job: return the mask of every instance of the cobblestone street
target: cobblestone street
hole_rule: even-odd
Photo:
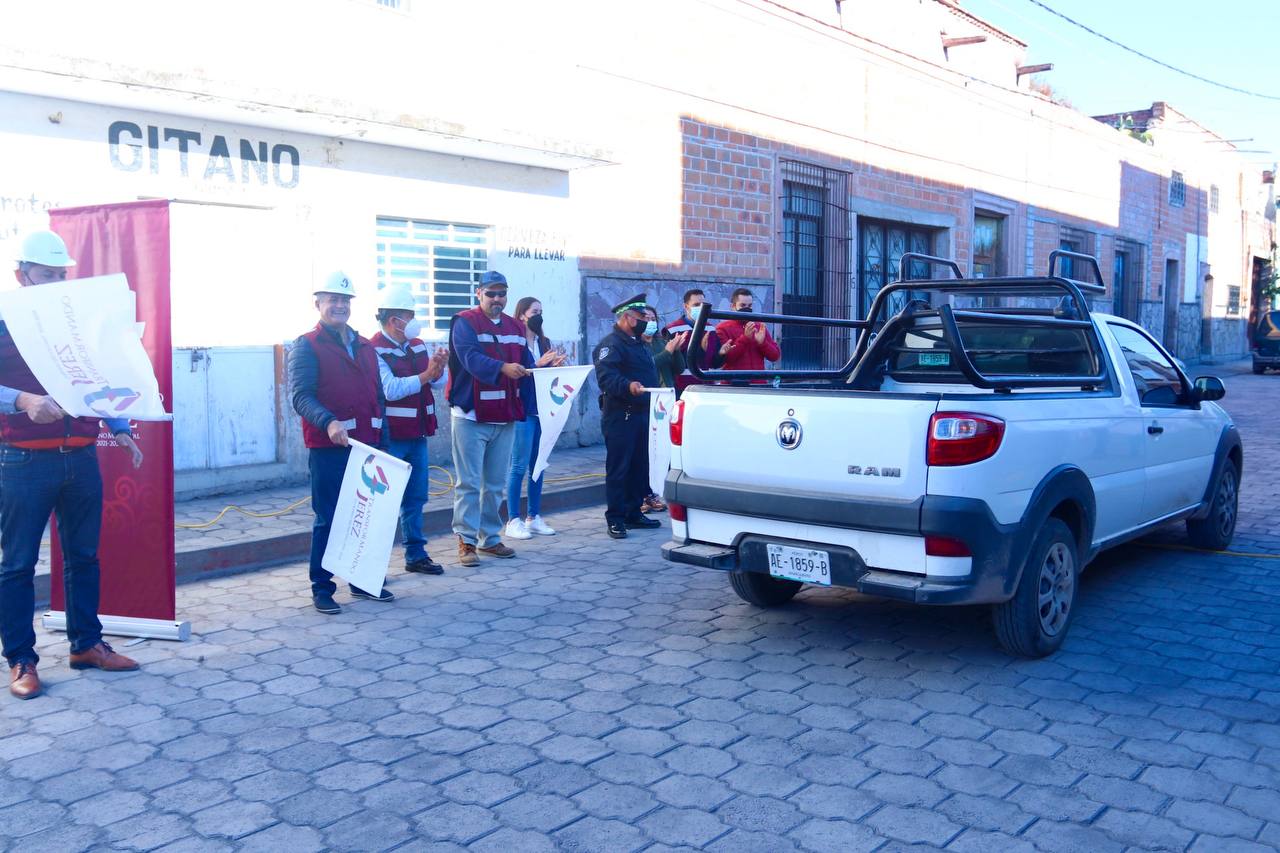
[[[1073,632],[1061,653],[1042,661],[1012,660],[997,649],[985,609],[909,607],[841,592],[807,590],[786,607],[766,613],[738,601],[723,575],[664,563],[657,554],[665,529],[608,540],[598,507],[548,517],[561,535],[514,543],[519,557],[460,569],[444,536],[431,549],[449,572],[439,579],[392,571],[390,606],[338,595],[344,613],[330,618],[311,610],[303,565],[180,586],[177,605],[196,633],[185,645],[152,641],[117,648],[145,663],[142,672],[114,676],[68,670],[64,637],[40,633],[47,695],[34,701],[0,700],[0,842],[11,851],[126,849],[617,851],[688,848],[731,851],[930,849],[969,851],[1272,850],[1280,846],[1280,540],[1275,528],[1280,437],[1273,421],[1280,377],[1247,375],[1236,366],[1195,370],[1223,373],[1245,444],[1246,467],[1236,555],[1188,552],[1180,528],[1104,555],[1085,575]]]

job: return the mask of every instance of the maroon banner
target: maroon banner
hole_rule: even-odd
[[[101,583],[100,615],[165,620],[175,620],[174,472],[172,422],[131,422],[133,437],[146,457],[141,469],[133,469],[129,454],[118,447],[105,428],[98,438],[99,459],[104,485],[103,527],[100,541]],[[51,210],[51,228],[64,239],[77,266],[70,271],[74,279],[123,272],[136,295],[138,320],[145,323],[143,343],[155,370],[166,408],[172,413],[172,361],[170,311],[170,238],[168,201],[162,200]],[[61,554],[55,533],[52,552],[51,610],[65,611]]]

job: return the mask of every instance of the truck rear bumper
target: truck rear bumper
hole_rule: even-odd
[[[833,567],[833,587],[852,588],[865,594],[922,604],[966,604],[989,603],[1005,600],[1008,596],[1001,593],[993,598],[986,585],[975,584],[973,578],[938,580],[904,573],[865,568],[852,574],[837,563]],[[662,557],[671,562],[724,571],[755,571],[767,574],[767,568],[740,564],[738,548],[702,543],[681,544],[669,541],[661,546]]]
[[[665,498],[683,505],[691,512],[701,509],[743,516],[743,530],[750,530],[750,518],[764,518],[917,537],[932,535],[961,540],[972,553],[972,566],[968,576],[943,578],[867,567],[853,550],[819,542],[778,541],[783,544],[828,550],[832,556],[832,585],[896,599],[931,604],[964,604],[1004,602],[1013,595],[1032,539],[1025,524],[1000,525],[985,502],[977,499],[926,495],[910,503],[842,499],[823,495],[789,494],[784,498],[738,485],[696,479],[675,468],[667,475]],[[730,545],[694,541],[667,543],[661,553],[669,561],[726,571],[769,571],[752,547],[744,557],[743,545],[759,546],[752,534],[743,533]]]

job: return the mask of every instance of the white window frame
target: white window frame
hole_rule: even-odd
[[[453,315],[476,304],[475,290],[483,273],[488,270],[494,247],[494,226],[380,215],[376,219],[376,278],[379,291],[390,284],[407,285],[415,296],[417,317],[423,324],[422,339],[444,341],[448,334],[448,325]]]

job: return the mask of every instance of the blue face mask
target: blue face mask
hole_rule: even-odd
[[[643,334],[652,338],[658,332],[658,325],[656,321],[651,320],[646,323]]]
[[[694,306],[689,309],[689,316],[692,321],[696,321],[702,311],[702,303]]]

